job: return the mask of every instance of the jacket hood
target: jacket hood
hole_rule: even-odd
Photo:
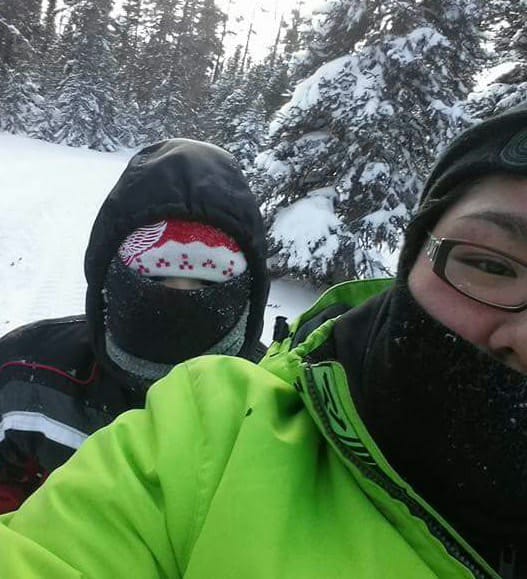
[[[266,266],[266,245],[264,225],[256,201],[236,161],[229,153],[214,145],[187,139],[171,139],[148,146],[134,155],[101,207],[93,226],[85,257],[85,274],[88,285],[86,299],[86,314],[91,337],[97,357],[105,366],[114,371],[119,370],[106,354],[105,341],[103,288],[108,267],[123,240],[136,229],[163,219],[176,218],[202,222],[217,227],[235,239],[245,255],[252,278],[249,314],[244,343],[239,356],[248,356],[257,345],[263,326],[263,315],[269,289],[269,282]]]

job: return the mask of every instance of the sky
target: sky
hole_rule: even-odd
[[[91,227],[100,206],[126,165],[132,152],[105,153],[53,144],[28,138],[0,133],[0,214],[4,217],[0,231],[0,336],[23,324],[43,319],[83,313],[86,286],[83,271],[83,258]],[[265,315],[263,341],[268,344],[271,340],[275,316],[286,316],[291,321],[312,304],[319,294],[305,283],[282,279],[273,281]]]
[[[255,34],[251,36],[250,49],[253,60],[259,61],[267,54],[269,46],[272,46],[275,40],[282,13],[286,19],[293,9],[299,7],[303,14],[311,14],[313,8],[322,4],[324,0],[284,0],[216,0],[216,4],[225,12],[229,14],[230,30],[234,32],[230,37],[227,49],[227,54],[232,51],[237,44],[245,45],[251,20],[255,21],[254,28]],[[235,21],[240,17],[244,20],[239,22]]]

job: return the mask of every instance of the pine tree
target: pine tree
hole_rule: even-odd
[[[20,64],[26,63],[31,60],[36,53],[42,32],[40,21],[41,0],[25,0],[21,2],[17,0],[1,0],[0,5],[0,67],[7,69],[14,69]]]
[[[190,109],[196,111],[202,106],[207,94],[214,70],[214,66],[222,49],[220,38],[220,31],[225,15],[215,4],[214,0],[185,0],[182,13],[178,27],[178,35],[176,43],[176,69],[180,84],[182,93]]]
[[[148,139],[181,135],[191,135],[195,138],[199,137],[199,111],[207,94],[213,69],[220,46],[218,35],[224,16],[211,0],[156,0],[152,3],[151,22],[139,69],[143,80],[138,91],[138,102],[145,124],[144,129]]]
[[[40,89],[37,79],[28,71],[21,70],[17,72],[10,70],[6,72],[0,90],[0,130],[12,133],[40,137],[39,128],[42,118],[43,99],[40,94]]]
[[[80,0],[72,10],[71,17],[60,43],[61,51],[63,55],[63,79],[57,88],[54,99],[49,100],[54,105],[49,128],[55,142],[60,142],[74,146],[84,146],[100,150],[113,150],[119,146],[116,136],[118,132],[115,121],[119,105],[116,96],[116,63],[112,51],[113,37],[110,31],[110,14],[112,7],[112,0]]]
[[[47,52],[51,46],[55,43],[57,34],[55,18],[56,18],[57,4],[57,0],[47,0],[47,4],[44,16],[42,36],[42,49],[43,53]]]
[[[143,10],[143,24],[145,28],[145,36],[143,45],[138,56],[134,91],[141,110],[151,108],[154,90],[162,81],[167,79],[171,74],[177,54],[174,45],[178,32],[177,28],[182,0],[152,0],[147,4],[142,6]]]
[[[233,140],[225,144],[225,148],[236,157],[245,173],[249,174],[252,170],[256,156],[261,150],[264,143],[265,136],[266,122],[265,103],[262,95],[259,95],[238,117],[236,126],[234,127]]]
[[[29,0],[23,3],[6,0],[0,4],[0,128],[13,133],[32,135],[37,135],[42,118],[41,76],[44,71],[41,58],[42,28],[40,21],[40,0]]]
[[[527,53],[527,16],[525,11],[527,4],[524,0],[486,0],[483,18],[487,36],[494,47],[493,54],[493,61],[498,64],[507,61],[518,61],[525,75],[525,57]]]
[[[266,82],[262,92],[265,103],[266,114],[267,120],[289,99],[292,80],[291,72],[293,56],[300,51],[303,46],[303,36],[301,32],[301,27],[306,24],[306,20],[297,7],[291,11],[289,18],[282,16],[273,48],[268,56],[264,61],[264,65],[267,69],[266,75]]]
[[[116,25],[118,38],[115,53],[116,60],[118,67],[118,77],[122,98],[125,103],[133,102],[136,98],[136,93],[137,87],[141,82],[139,70],[139,57],[144,39],[141,33],[142,21],[142,11],[145,4],[144,0],[125,0],[122,5],[122,10],[117,20]]]
[[[180,76],[178,68],[179,54],[179,35],[182,31],[179,24],[185,12],[185,2],[181,0],[157,0],[152,3],[150,29],[142,60],[142,73],[143,81],[138,92],[138,101],[143,122],[143,136],[149,142],[169,137],[186,136],[186,120],[191,117],[185,105],[183,89],[184,81]]]
[[[325,4],[314,24],[314,40],[296,69],[313,72],[296,87],[292,98],[278,113],[270,127],[270,148],[256,158],[258,174],[253,177],[253,188],[259,191],[277,253],[277,263],[298,275],[310,275],[313,279],[330,282],[380,273],[378,250],[385,246],[395,251],[402,226],[413,207],[422,181],[439,147],[458,130],[460,109],[455,104],[467,94],[476,65],[482,57],[478,27],[478,2],[474,0],[391,0],[334,0]],[[301,253],[291,240],[280,236],[275,227],[280,212],[301,200],[318,196],[333,203],[337,220],[307,247],[313,260],[294,260]]]
[[[208,104],[203,110],[202,121],[205,137],[232,152],[238,159],[248,176],[252,173],[254,159],[265,144],[266,125],[270,118],[285,101],[285,97],[290,85],[288,70],[292,52],[299,48],[299,40],[298,27],[303,20],[297,10],[291,14],[292,24],[288,25],[284,17],[280,18],[274,44],[262,62],[251,65],[248,58],[243,62],[244,46],[238,45],[233,55],[227,62],[225,69],[211,88]]]
[[[463,109],[471,122],[477,122],[495,114],[505,111],[511,107],[527,101],[527,16],[525,11],[527,3],[510,0],[489,0],[485,5],[485,21],[488,43],[492,48],[489,55],[490,61],[494,66],[489,70],[484,71],[484,77],[491,79],[469,95]]]
[[[245,73],[240,71],[242,47],[239,46],[229,61],[224,71],[211,90],[211,96],[203,115],[204,119],[203,123],[205,138],[216,144],[225,148],[236,156],[242,167],[247,173],[251,172],[255,157],[260,151],[263,145],[266,128],[267,113],[265,96],[270,94],[271,88],[269,84],[271,73],[269,67],[264,63],[255,65]]]
[[[200,117],[200,126],[205,138],[221,146],[225,142],[231,138],[225,136],[225,127],[224,106],[225,102],[230,96],[243,82],[244,75],[240,71],[241,52],[242,48],[239,44],[235,50],[233,55],[228,59],[220,75],[216,80],[209,88],[207,102],[202,106]]]

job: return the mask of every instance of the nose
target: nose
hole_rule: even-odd
[[[489,336],[488,341],[488,346],[490,353],[512,368],[527,375],[527,311],[517,313],[509,313],[505,312],[502,319],[495,327]]]

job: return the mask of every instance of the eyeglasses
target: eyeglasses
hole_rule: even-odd
[[[425,248],[426,253],[433,265],[434,273],[456,290],[474,300],[496,308],[513,312],[518,312],[527,309],[527,265],[510,256],[483,245],[474,244],[461,240],[438,238],[430,233]]]

